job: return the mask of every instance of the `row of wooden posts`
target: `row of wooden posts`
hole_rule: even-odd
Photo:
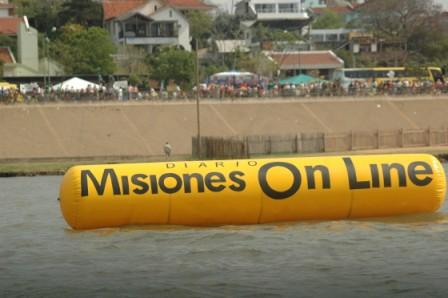
[[[212,159],[246,158],[256,155],[313,153],[332,152],[343,152],[361,150],[386,149],[415,147],[438,146],[448,146],[448,129],[444,128],[438,129],[429,128],[427,129],[403,129],[391,130],[361,131],[353,131],[342,133],[304,133],[281,135],[237,136],[223,137],[212,137],[204,136],[200,138],[201,158]],[[198,142],[195,136],[192,140],[193,156],[197,156]]]

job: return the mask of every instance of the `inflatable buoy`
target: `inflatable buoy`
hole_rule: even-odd
[[[275,159],[178,162],[77,166],[68,170],[63,179],[60,191],[60,202],[63,215],[69,225],[74,229],[87,229],[133,225],[159,225],[164,224],[206,226],[233,224],[255,224],[287,221],[376,217],[436,211],[443,204],[446,189],[445,174],[439,161],[431,155],[373,155],[369,156],[348,156]]]

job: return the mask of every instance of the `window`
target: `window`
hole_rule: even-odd
[[[299,8],[297,3],[290,3],[286,4],[282,3],[284,4],[279,4],[279,13],[295,13],[299,12]]]
[[[358,70],[347,70],[345,73],[345,77],[353,79],[367,79],[373,77],[374,74],[373,71],[369,70],[356,69]]]
[[[176,29],[175,31],[175,24],[173,23],[153,23],[151,26],[151,36],[154,37],[176,37],[177,31]]]
[[[137,24],[137,31],[136,33],[137,37],[146,37],[147,35],[147,29],[146,24]]]
[[[128,37],[146,37],[148,34],[147,27],[147,23],[145,22],[139,22],[139,21],[135,19],[130,22],[125,24],[125,36]]]
[[[311,34],[311,40],[314,42],[323,42],[324,40],[324,35],[320,34]]]
[[[151,36],[154,37],[159,37],[160,35],[160,25],[162,24],[157,23],[153,23],[151,26]]]
[[[339,41],[338,40],[338,34],[327,34],[326,37],[326,41],[331,42]]]
[[[256,4],[255,7],[256,12],[259,13],[275,13],[276,11],[276,9],[275,4]]]
[[[136,35],[136,24],[127,23],[126,25],[125,23],[125,36],[128,37],[135,37]]]

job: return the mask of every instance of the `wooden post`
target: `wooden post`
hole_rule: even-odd
[[[299,153],[299,134],[296,134],[295,137],[295,153]]]
[[[441,144],[440,142],[439,145],[447,145],[448,143],[448,129],[444,127],[440,130],[443,137],[442,138]]]
[[[376,140],[377,144],[376,144],[377,149],[380,149],[381,147],[381,131],[378,129],[377,128],[376,135]]]
[[[268,136],[268,154],[272,154],[272,140],[271,136]]]
[[[324,133],[323,136],[323,152],[327,152],[327,133]]]
[[[403,148],[405,147],[404,140],[404,130],[403,128],[399,130],[399,147]]]
[[[295,134],[291,141],[293,142],[292,145],[292,153],[297,153],[297,134]]]
[[[430,126],[427,130],[427,145],[430,147],[432,145],[432,141],[431,139],[432,131]]]
[[[350,132],[350,137],[349,150],[352,151],[353,151],[355,146],[354,145],[354,134],[352,129]]]

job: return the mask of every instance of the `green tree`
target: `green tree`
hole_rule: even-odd
[[[448,32],[442,28],[435,27],[428,30],[422,27],[422,30],[412,35],[409,40],[409,51],[414,55],[411,55],[411,63],[439,65],[443,66],[448,65],[448,58],[446,54],[448,51]]]
[[[400,41],[406,46],[412,35],[424,28],[429,28],[432,18],[436,13],[436,8],[432,0],[369,0],[360,8],[361,16],[361,24],[370,31],[374,32],[377,36],[391,40]]]
[[[258,41],[263,42],[267,41],[276,42],[289,42],[287,43],[295,42],[299,40],[300,40],[299,33],[300,32],[294,31],[290,31],[278,29],[272,29],[262,25],[263,24],[258,24],[256,28],[255,29],[255,36]]]
[[[118,54],[116,59],[117,69],[117,73],[125,74],[129,74],[129,82],[133,85],[143,86],[149,77],[150,72],[150,68],[146,61],[147,52],[143,49],[132,45],[125,46],[118,46]]]
[[[240,21],[237,16],[226,13],[222,13],[217,15],[213,22],[212,26],[213,36],[216,39],[237,39],[241,38]]]
[[[212,75],[216,73],[222,72],[227,70],[227,67],[217,64],[206,64],[202,69],[201,77],[204,78]]]
[[[103,13],[101,5],[99,1],[87,0],[69,0],[64,2],[60,15],[62,20],[64,20],[64,24],[69,23],[73,23],[80,24],[84,26],[102,26]]]
[[[11,50],[14,56],[17,57],[17,42],[15,38],[6,35],[0,34],[0,47],[9,47]]]
[[[66,72],[72,74],[96,74],[100,73],[105,75],[113,73],[115,69],[115,65],[111,56],[116,52],[116,48],[110,39],[108,34],[104,29],[97,27],[86,28],[80,25],[74,24],[70,24],[63,27],[59,36],[51,45],[51,52],[53,57],[63,65]]]
[[[16,6],[18,15],[28,16],[29,21],[31,26],[35,28],[40,32],[49,33],[53,27],[59,27],[62,23],[60,17],[60,13],[62,8],[63,0],[16,0],[12,1]]]
[[[237,66],[238,70],[252,72],[263,76],[270,77],[275,73],[278,68],[277,64],[266,56],[266,55],[260,52],[255,54],[245,53],[239,53],[237,62]]]
[[[206,46],[206,40],[211,36],[212,30],[212,20],[210,16],[206,13],[202,11],[189,11],[187,14],[188,21],[190,26],[190,34],[194,39],[198,39],[199,45],[201,47]]]
[[[356,54],[348,50],[342,49],[337,49],[339,50],[335,50],[335,54],[344,61],[344,65],[346,68],[359,67],[373,67],[377,66],[377,57],[375,56],[370,55]]]
[[[444,26],[438,23],[438,8],[432,0],[369,0],[360,9],[360,17],[359,24],[389,45],[388,52],[379,53],[379,63],[387,65],[420,64],[433,60],[437,57],[444,60],[441,53],[444,51],[446,45],[444,41]]]
[[[158,54],[149,56],[148,60],[151,67],[151,78],[156,80],[168,82],[170,80],[174,80],[175,82],[183,87],[190,87],[193,81],[194,73],[194,54],[174,47],[169,47],[165,48],[162,48]]]
[[[330,11],[327,11],[323,14],[318,16],[313,23],[312,26],[315,29],[335,29],[344,27],[345,25],[343,17],[340,15]]]

